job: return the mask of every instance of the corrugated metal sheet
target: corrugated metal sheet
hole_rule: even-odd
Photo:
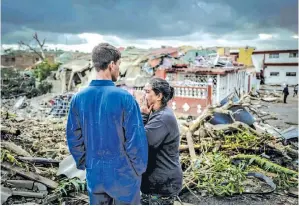
[[[191,50],[187,51],[185,55],[182,57],[185,61],[189,62],[193,62],[195,61],[195,57],[198,56],[205,56],[203,57],[210,55],[208,54],[217,53],[215,50],[198,50],[194,49],[196,50]]]
[[[149,59],[158,58],[162,56],[169,55],[172,57],[178,57],[178,52],[179,52],[178,48],[160,48],[162,49],[157,49],[150,51],[148,55],[151,58]]]

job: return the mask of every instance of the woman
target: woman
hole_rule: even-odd
[[[177,121],[171,109],[167,107],[167,102],[173,98],[174,88],[170,86],[168,82],[160,78],[154,78],[144,87],[145,97],[141,109],[149,146],[148,163],[147,170],[142,176],[141,190],[142,194],[142,204],[167,204],[169,205],[174,203],[175,198],[181,190],[182,186],[182,172],[179,160],[179,146],[180,136]]]

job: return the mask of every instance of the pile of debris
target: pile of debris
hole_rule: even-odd
[[[51,91],[53,85],[50,83],[46,81],[42,81],[37,87],[36,84],[36,80],[32,72],[28,71],[19,71],[15,69],[11,68],[1,68],[1,98],[3,99],[7,99],[16,98],[21,96],[25,96],[29,98],[35,97],[40,95],[45,94]]]
[[[69,155],[68,149],[66,144],[65,131],[66,119],[49,119],[45,121],[41,121],[37,119],[24,119],[6,111],[1,111],[1,178],[1,204],[67,204],[88,204],[88,199],[86,192],[86,183],[76,178],[70,179],[63,175],[59,175],[59,162]]]
[[[198,197],[194,192],[196,191],[202,196],[210,195],[223,196],[228,196],[236,194],[260,194],[271,193],[279,189],[289,190],[290,195],[298,195],[296,188],[298,187],[298,128],[292,127],[285,131],[281,131],[263,122],[263,117],[254,116],[248,111],[253,111],[257,116],[263,113],[255,103],[257,97],[245,96],[240,99],[236,94],[232,94],[222,101],[219,106],[209,107],[196,119],[191,122],[184,119],[178,119],[181,132],[181,143],[180,147],[182,168],[184,172],[184,188],[182,192],[188,191]],[[66,143],[65,132],[66,118],[45,119],[23,118],[6,111],[1,111],[1,168],[1,196],[2,204],[88,204],[88,199],[86,191],[85,172],[76,169],[74,161],[70,155]]]
[[[188,124],[186,120],[180,120],[181,140],[180,151],[182,152],[181,157],[181,161],[184,173],[184,190],[188,190],[198,198],[201,199],[192,191],[198,191],[202,196],[211,195],[224,196],[238,194],[267,194],[273,192],[278,189],[290,189],[290,191],[298,191],[298,128],[291,128],[284,132],[280,132],[276,129],[262,122],[262,117],[257,121],[248,111],[253,111],[257,114],[261,113],[251,101],[256,101],[256,98],[247,95],[241,99],[237,98],[235,94],[228,96],[218,107],[209,107],[194,121]],[[290,195],[294,195],[298,196],[298,192],[290,192]]]
[[[42,119],[47,118],[59,118],[67,116],[69,108],[69,104],[72,97],[73,93],[56,94],[54,93],[49,93],[36,97],[30,99],[23,96],[13,99],[1,99],[2,109],[8,110],[16,114],[21,117],[26,118],[38,118]]]

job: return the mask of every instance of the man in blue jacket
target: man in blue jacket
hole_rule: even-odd
[[[140,204],[140,195],[141,175],[146,171],[148,156],[148,146],[143,123],[139,107],[133,96],[126,91],[122,89],[115,87],[114,82],[118,79],[121,54],[116,48],[108,44],[104,43],[96,46],[92,52],[92,59],[94,66],[97,71],[97,79],[92,81],[89,86],[75,95],[71,102],[67,125],[67,141],[70,152],[75,160],[78,168],[82,170],[86,169],[87,177],[87,185],[91,204]]]

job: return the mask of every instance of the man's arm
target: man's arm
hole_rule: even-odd
[[[131,95],[127,95],[125,103],[124,119],[125,141],[125,149],[132,165],[138,175],[142,175],[145,171],[147,167],[148,155],[148,147],[146,135],[144,130],[144,126],[142,120],[139,107],[137,103]]]
[[[85,169],[85,154],[86,154],[84,142],[84,138],[82,134],[82,129],[79,117],[78,111],[75,104],[76,102],[76,96],[74,96],[72,100],[71,100],[69,112],[68,116],[66,133],[67,141],[70,153],[71,153],[76,163],[77,168],[83,170]]]

